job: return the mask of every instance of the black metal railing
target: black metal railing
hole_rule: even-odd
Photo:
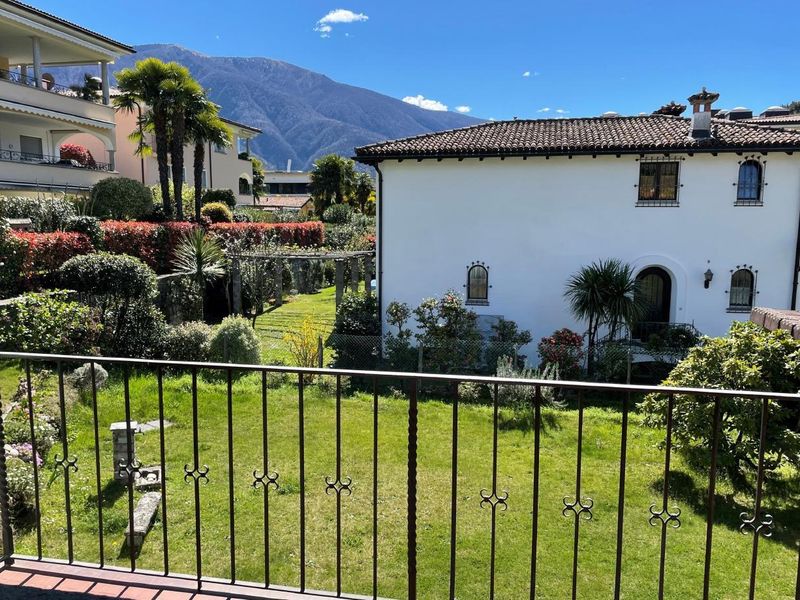
[[[317,483],[317,490],[336,497],[330,534],[335,540],[335,595],[343,595],[343,553],[349,548],[343,540],[343,497],[362,493],[371,503],[369,533],[371,540],[371,597],[379,598],[379,536],[382,516],[379,489],[379,390],[383,384],[405,382],[407,430],[403,444],[407,453],[403,498],[405,517],[406,598],[418,598],[418,575],[428,559],[418,543],[419,526],[420,454],[420,384],[437,384],[451,390],[452,428],[449,503],[432,509],[449,515],[449,599],[458,597],[459,503],[467,494],[478,507],[489,509],[489,556],[485,598],[493,598],[500,593],[497,575],[504,567],[497,554],[503,535],[497,519],[516,500],[501,484],[500,407],[503,390],[520,387],[532,388],[529,420],[531,475],[525,486],[532,494],[530,529],[530,579],[524,596],[536,599],[545,571],[537,570],[540,548],[541,478],[545,396],[550,391],[577,397],[577,437],[574,488],[562,500],[561,513],[572,520],[571,598],[579,597],[580,543],[581,521],[591,521],[601,509],[609,512],[610,499],[589,498],[584,493],[584,419],[587,414],[587,394],[602,394],[620,404],[619,477],[617,484],[613,598],[622,598],[623,557],[626,535],[626,493],[630,416],[635,395],[657,392],[667,398],[661,503],[640,506],[642,521],[660,529],[657,590],[659,598],[664,598],[669,532],[681,526],[681,511],[670,503],[676,499],[671,492],[674,413],[678,401],[706,403],[711,423],[705,522],[702,592],[697,588],[697,597],[711,598],[712,542],[715,528],[722,403],[735,399],[752,402],[760,408],[757,462],[752,514],[741,514],[740,531],[753,534],[747,596],[755,599],[760,538],[770,536],[775,523],[764,507],[765,455],[771,402],[797,403],[800,395],[704,389],[406,373],[158,361],[0,352],[0,360],[19,367],[27,386],[22,400],[29,418],[33,463],[36,470],[37,444],[32,379],[34,365],[55,370],[60,429],[53,463],[63,481],[67,563],[76,563],[71,478],[84,465],[69,448],[73,442],[65,389],[65,371],[73,366],[90,363],[91,383],[85,397],[92,429],[95,497],[101,568],[107,566],[103,540],[104,492],[101,475],[101,448],[96,371],[102,365],[121,380],[121,401],[127,430],[127,456],[114,466],[124,477],[129,523],[134,521],[134,481],[142,466],[133,452],[131,376],[154,378],[160,429],[158,454],[161,468],[162,573],[171,576],[170,527],[176,526],[170,514],[166,470],[170,449],[165,443],[165,404],[174,412],[176,404],[164,392],[165,376],[178,372],[191,373],[185,391],[191,395],[190,414],[184,415],[191,426],[176,433],[190,436],[192,457],[183,468],[182,479],[191,486],[194,521],[194,577],[200,590],[210,579],[204,573],[202,496],[204,485],[217,474],[200,457],[208,450],[200,443],[199,374],[212,373],[226,400],[216,407],[225,423],[227,441],[220,476],[227,475],[226,507],[229,528],[225,543],[231,583],[238,580],[237,562],[244,550],[237,548],[236,497],[244,486],[263,491],[263,588],[278,588],[271,579],[271,493],[278,493],[287,475],[275,469],[269,450],[276,431],[270,426],[269,377],[288,377],[296,383],[296,422],[283,420],[284,438],[297,433],[297,444],[299,545],[296,552],[300,592],[306,591],[309,546],[307,539],[307,487],[314,484],[307,477],[307,424],[312,416],[306,405],[306,392],[314,377],[333,377],[336,385],[328,392],[334,403],[333,473]],[[456,387],[465,382],[489,386],[491,418],[490,484],[483,489],[461,490],[459,480],[466,466],[459,465],[459,418],[460,402]],[[354,475],[343,468],[343,380],[347,377],[366,382],[369,392],[347,400],[362,402],[371,415],[370,452],[362,457],[372,478],[371,492],[354,484]],[[258,374],[251,382],[260,390],[260,449],[248,438],[244,444],[234,436],[235,375]],[[0,452],[0,516],[2,520],[3,553],[0,559],[5,565],[22,556],[14,551],[16,532],[12,531],[8,508],[5,459]],[[34,523],[38,561],[60,559],[44,555],[42,543],[42,494],[52,492],[40,485],[38,470],[35,474]],[[248,445],[259,458],[246,482],[235,471],[237,451]],[[139,571],[136,552],[129,552],[129,569]],[[0,418],[0,449],[4,446],[3,422]],[[81,478],[84,487],[91,479]]]
[[[108,172],[113,170],[110,164],[106,163],[93,161],[87,164],[83,164],[74,159],[64,158],[60,156],[55,156],[36,153],[24,152],[0,149],[0,161],[12,162],[39,165],[46,165]]]
[[[41,85],[37,85],[35,78],[31,76],[14,71],[0,69],[0,81],[6,81],[20,85],[24,85],[29,87],[33,87],[61,95],[70,97],[95,103],[102,103],[102,95],[98,93],[95,97],[91,98],[83,97],[80,92],[72,87],[53,83],[43,79]]]

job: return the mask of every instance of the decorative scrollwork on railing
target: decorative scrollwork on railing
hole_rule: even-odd
[[[593,515],[592,511],[593,505],[593,499],[587,496],[585,499],[577,498],[573,501],[568,500],[569,496],[565,496],[562,501],[564,505],[562,511],[562,515],[566,517],[571,513],[576,517],[582,517],[583,519],[588,521],[593,519]]]
[[[332,491],[337,494],[341,494],[342,492],[346,492],[348,496],[352,494],[351,486],[352,484],[352,479],[348,477],[345,477],[340,480],[335,479],[329,476],[325,476],[326,489],[325,491],[327,495]]]
[[[59,454],[54,455],[54,464],[62,467],[66,471],[70,469],[74,472],[78,471],[77,461],[78,459],[75,455],[70,458],[61,458]]]
[[[134,458],[129,465],[124,459],[119,461],[118,466],[117,474],[119,478],[128,480],[137,476],[140,472],[141,466],[142,466],[140,462]]]
[[[507,490],[505,490],[499,494],[495,491],[490,492],[484,488],[480,492],[481,501],[480,502],[480,507],[484,509],[487,504],[494,510],[499,506],[505,511],[508,507],[507,502],[509,495]]]
[[[201,467],[195,467],[190,469],[188,464],[185,464],[184,469],[185,473],[184,477],[184,481],[188,483],[192,478],[195,482],[203,480],[206,483],[210,482],[207,476],[209,472],[209,468],[206,464]]]
[[[755,515],[751,518],[748,518],[748,514],[743,511],[740,515],[742,522],[738,530],[745,535],[750,531],[757,535],[761,535],[768,538],[772,536],[772,531],[774,523],[774,517],[770,514],[763,514],[763,517],[759,518],[759,515]]]
[[[680,517],[681,513],[681,508],[674,507],[671,512],[668,507],[660,510],[656,510],[656,505],[652,504],[649,509],[651,515],[649,519],[650,526],[655,526],[659,523],[670,526],[675,529],[679,528],[681,525]]]
[[[280,475],[276,472],[270,473],[268,472],[262,475],[258,475],[258,470],[253,471],[254,482],[251,484],[254,489],[260,486],[266,489],[271,485],[276,490],[280,489],[277,481]]]

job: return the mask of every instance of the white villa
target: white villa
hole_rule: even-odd
[[[651,308],[646,321],[662,323],[690,323],[708,335],[724,335],[733,319],[747,319],[753,305],[797,309],[800,208],[800,132],[773,125],[769,117],[754,122],[712,118],[711,105],[719,95],[704,91],[691,97],[693,117],[658,115],[489,122],[467,128],[379,143],[355,149],[357,161],[374,166],[378,173],[378,294],[382,314],[393,299],[415,306],[425,297],[439,296],[450,288],[460,292],[479,315],[512,319],[539,339],[564,326],[582,332],[586,327],[572,317],[563,296],[568,277],[597,259],[618,258],[634,265]]]
[[[70,191],[86,190],[100,180],[116,173],[117,137],[115,131],[115,112],[109,104],[108,68],[118,57],[135,52],[131,47],[15,0],[0,0],[0,191],[24,191],[29,190]],[[81,99],[69,88],[62,85],[47,71],[48,67],[86,65],[89,71],[98,71],[102,82],[102,97],[99,102]],[[98,153],[94,155],[97,163],[90,167],[60,158],[59,147],[80,134],[94,140]]]

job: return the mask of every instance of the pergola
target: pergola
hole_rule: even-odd
[[[371,283],[374,274],[375,252],[371,250],[357,251],[336,250],[320,248],[307,250],[295,248],[290,249],[262,247],[230,254],[232,287],[232,301],[234,314],[242,313],[242,297],[241,274],[242,263],[249,262],[274,261],[276,289],[275,294],[277,307],[282,304],[284,261],[289,262],[294,278],[298,283],[298,288],[302,289],[302,279],[303,275],[301,267],[304,262],[316,262],[335,261],[335,271],[336,305],[338,306],[347,287],[354,293],[359,289],[362,260],[364,267],[363,288],[366,294],[371,293]],[[345,266],[348,262],[351,266],[349,286],[345,283]]]

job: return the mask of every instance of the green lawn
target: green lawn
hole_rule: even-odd
[[[607,599],[613,591],[620,427],[620,413],[591,401],[587,409],[583,447],[583,494],[594,499],[594,520],[581,523],[579,597]],[[451,405],[426,398],[419,407],[419,589],[421,598],[446,598],[449,565],[451,448]],[[575,493],[577,410],[546,410],[542,437],[538,599],[568,598],[571,579],[573,519],[562,516],[562,499]],[[488,597],[490,510],[479,508],[481,488],[491,488],[492,412],[488,406],[462,406],[459,417],[457,575],[459,599]],[[508,491],[508,511],[497,513],[497,598],[527,598],[530,554],[533,438],[525,416],[501,410],[497,488]],[[663,466],[662,431],[645,428],[634,412],[629,433],[622,595],[629,599],[656,598],[660,529],[647,524],[650,504],[659,505]],[[328,590],[335,587],[335,497],[325,495],[325,476],[335,474],[335,398],[330,385],[308,387],[305,406],[306,467],[307,587]],[[342,496],[342,561],[345,592],[371,592],[372,396],[356,393],[345,396],[342,407],[342,475],[353,478],[352,496]],[[270,468],[279,473],[280,490],[270,492],[271,579],[275,584],[298,585],[299,499],[297,391],[293,381],[269,389]],[[403,597],[406,584],[405,531],[407,402],[389,393],[379,399],[379,571],[381,596]],[[234,481],[237,578],[263,581],[263,491],[251,488],[253,469],[262,469],[261,393],[259,377],[252,375],[234,383]],[[209,466],[209,483],[201,487],[203,572],[209,576],[229,577],[228,462],[225,385],[200,380],[200,462]],[[170,571],[195,573],[194,486],[184,482],[184,464],[192,462],[191,389],[187,375],[165,379],[165,417],[176,425],[166,430]],[[672,503],[682,509],[682,527],[668,532],[666,590],[667,598],[697,598],[701,596],[705,531],[704,478],[689,470],[679,456],[673,458]],[[77,401],[68,414],[70,453],[78,457],[79,471],[71,477],[76,561],[98,560],[96,496],[91,408]],[[775,536],[760,541],[757,598],[793,598],[800,518],[796,492],[769,495],[763,504],[776,518]],[[738,533],[738,513],[751,508],[751,499],[734,496],[723,482],[719,485],[718,518],[715,526],[712,599],[746,598],[752,538]],[[127,517],[127,496],[112,481],[110,422],[125,419],[118,372],[114,383],[99,396],[105,544],[107,562],[125,566],[128,560],[120,554]],[[45,467],[42,518],[45,555],[66,557],[63,478],[49,482],[52,456]],[[157,388],[153,378],[136,375],[130,384],[133,418],[141,421],[157,418]],[[163,528],[159,520],[147,539],[138,565],[150,569],[161,569]],[[158,433],[137,436],[137,453],[144,464],[156,463],[159,455]],[[18,532],[17,552],[35,553],[35,534]],[[0,391],[5,399],[14,381],[9,367],[0,378]]]
[[[284,335],[287,331],[297,330],[306,318],[310,319],[324,340],[332,330],[335,317],[335,287],[323,288],[318,294],[290,296],[286,298],[282,306],[273,308],[258,318],[256,324],[256,329],[262,344],[262,354],[264,364],[272,364],[279,360],[284,364],[293,365],[294,361],[283,339]]]

